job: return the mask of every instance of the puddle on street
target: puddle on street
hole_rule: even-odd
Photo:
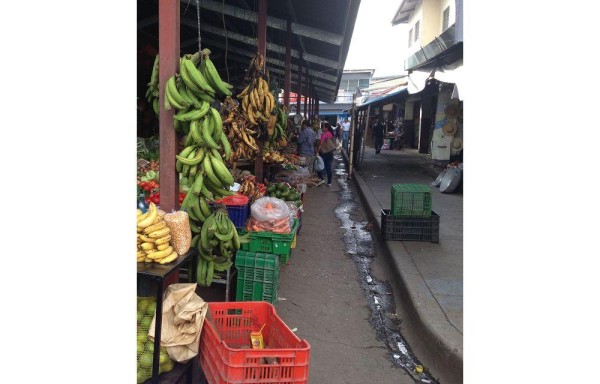
[[[358,268],[360,284],[366,295],[367,301],[371,312],[369,322],[375,330],[378,340],[384,341],[389,349],[388,358],[396,366],[405,370],[413,379],[417,383],[439,384],[415,356],[399,330],[399,320],[387,315],[396,313],[392,290],[388,282],[382,282],[374,279],[370,272],[372,263],[376,254],[369,227],[368,221],[360,221],[356,194],[353,190],[347,178],[348,174],[341,156],[336,156],[336,167],[333,172],[340,186],[339,202],[335,212],[342,224],[344,231],[343,239],[346,247],[346,254],[354,260]]]

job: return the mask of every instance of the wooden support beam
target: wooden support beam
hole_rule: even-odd
[[[289,20],[287,22],[286,49],[285,56],[285,60],[284,91],[284,106],[289,109],[290,99],[291,77],[291,39],[292,41],[291,24]]]
[[[161,210],[168,212],[179,209],[179,203],[178,199],[179,191],[178,174],[175,168],[175,164],[178,147],[177,138],[173,123],[174,110],[166,111],[161,101],[159,113],[159,155],[160,163],[159,168],[160,202]],[[167,81],[178,69],[180,54],[180,0],[160,0],[159,6],[159,100],[164,100],[165,89]]]

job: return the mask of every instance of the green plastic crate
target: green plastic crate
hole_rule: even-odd
[[[431,191],[427,185],[419,184],[393,184],[391,190],[391,207],[390,211],[393,216],[418,216],[427,217],[431,216],[431,210],[432,206],[431,199]]]
[[[242,250],[287,256],[284,261],[283,256],[281,259],[282,264],[286,263],[290,253],[293,240],[299,225],[299,220],[295,218],[291,233],[287,234],[277,234],[270,232],[258,232],[250,231],[250,242],[246,244],[241,245]],[[244,231],[239,234],[245,233]]]
[[[238,271],[236,294],[236,301],[265,301],[275,305],[277,302],[277,288],[279,277],[279,255],[260,253],[238,250],[236,254],[235,265]]]

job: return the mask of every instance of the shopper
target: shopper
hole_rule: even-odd
[[[301,122],[301,131],[298,137],[298,154],[306,158],[306,165],[311,175],[314,173],[315,144],[317,137],[311,126],[309,121],[306,119]]]
[[[325,141],[329,139],[333,139],[334,137],[331,126],[329,122],[322,122],[322,132],[320,140],[318,146],[317,151],[323,159],[325,167],[324,171],[327,176],[327,186],[331,188],[332,176],[332,170],[333,156],[335,151],[333,150],[326,153],[322,153],[321,149]],[[323,181],[324,175],[321,173],[320,177]]]
[[[350,128],[350,123],[346,117],[341,125],[342,127],[342,146],[347,153],[348,151],[349,138]]]
[[[378,118],[377,123],[374,125],[373,130],[373,135],[375,150],[375,154],[379,154],[383,144],[384,133],[385,127],[383,123],[381,118]]]

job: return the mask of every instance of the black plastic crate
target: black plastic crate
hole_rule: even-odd
[[[439,226],[440,218],[438,214],[431,210],[431,216],[427,217],[394,216],[390,214],[390,210],[382,209],[381,214],[381,233],[384,240],[417,241],[427,241],[435,243],[439,243]]]

